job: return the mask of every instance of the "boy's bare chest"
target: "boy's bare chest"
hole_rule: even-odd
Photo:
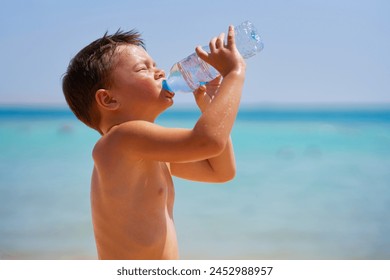
[[[142,201],[146,204],[150,203],[156,206],[160,205],[168,208],[168,210],[172,211],[175,195],[174,186],[172,178],[169,170],[166,164],[162,162],[149,162],[144,164],[144,166],[139,169],[139,173],[132,176],[128,177],[129,185],[132,185],[132,195],[140,199],[137,201]]]
[[[175,194],[172,178],[169,170],[166,164],[161,162],[143,162],[141,163],[127,162],[127,164],[119,164],[116,166],[110,166],[108,171],[104,172],[104,176],[92,176],[99,179],[93,180],[92,195],[96,198],[96,202],[110,201],[111,206],[113,204],[120,208],[125,208],[129,211],[141,210],[146,212],[167,210],[170,216],[172,216]],[[100,166],[100,170],[104,169]]]

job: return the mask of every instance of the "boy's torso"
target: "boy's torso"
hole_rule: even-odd
[[[173,218],[174,188],[170,172],[166,163],[142,160],[124,156],[120,151],[114,151],[104,152],[104,147],[98,147],[104,154],[95,156],[95,165],[92,177],[91,196],[92,212],[95,236],[99,257],[103,259],[174,259],[178,258],[177,242]]]

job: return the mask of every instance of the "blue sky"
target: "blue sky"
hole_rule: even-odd
[[[11,0],[0,0],[0,56],[1,60],[0,77],[0,104],[66,105],[61,90],[61,78],[71,58],[84,46],[103,35],[105,31],[114,32],[119,28],[126,29],[136,28],[143,34],[148,51],[160,67],[168,72],[173,63],[193,52],[196,45],[205,45],[214,36],[227,29],[228,24],[238,24],[245,20],[250,20],[257,26],[266,46],[261,53],[247,61],[247,75],[243,99],[244,104],[353,104],[390,103],[390,0],[330,0],[326,1],[302,0],[266,0],[220,1],[200,0],[192,1],[156,0],[134,1],[82,1],[68,0],[64,1],[34,0],[29,1]],[[191,95],[176,96],[176,104],[191,102]]]

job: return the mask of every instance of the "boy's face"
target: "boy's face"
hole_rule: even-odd
[[[162,89],[162,82],[165,77],[164,71],[156,67],[156,64],[146,51],[141,47],[133,45],[124,45],[117,48],[117,62],[112,74],[112,86],[109,88],[113,95],[120,104],[120,108],[137,115],[135,117],[148,119],[157,117],[160,113],[173,104],[173,94]]]

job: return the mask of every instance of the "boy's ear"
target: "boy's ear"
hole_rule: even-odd
[[[105,89],[100,89],[96,91],[95,95],[95,99],[97,103],[98,107],[100,107],[107,110],[114,110],[118,108],[119,106],[119,104],[116,99],[112,96],[111,92]]]

